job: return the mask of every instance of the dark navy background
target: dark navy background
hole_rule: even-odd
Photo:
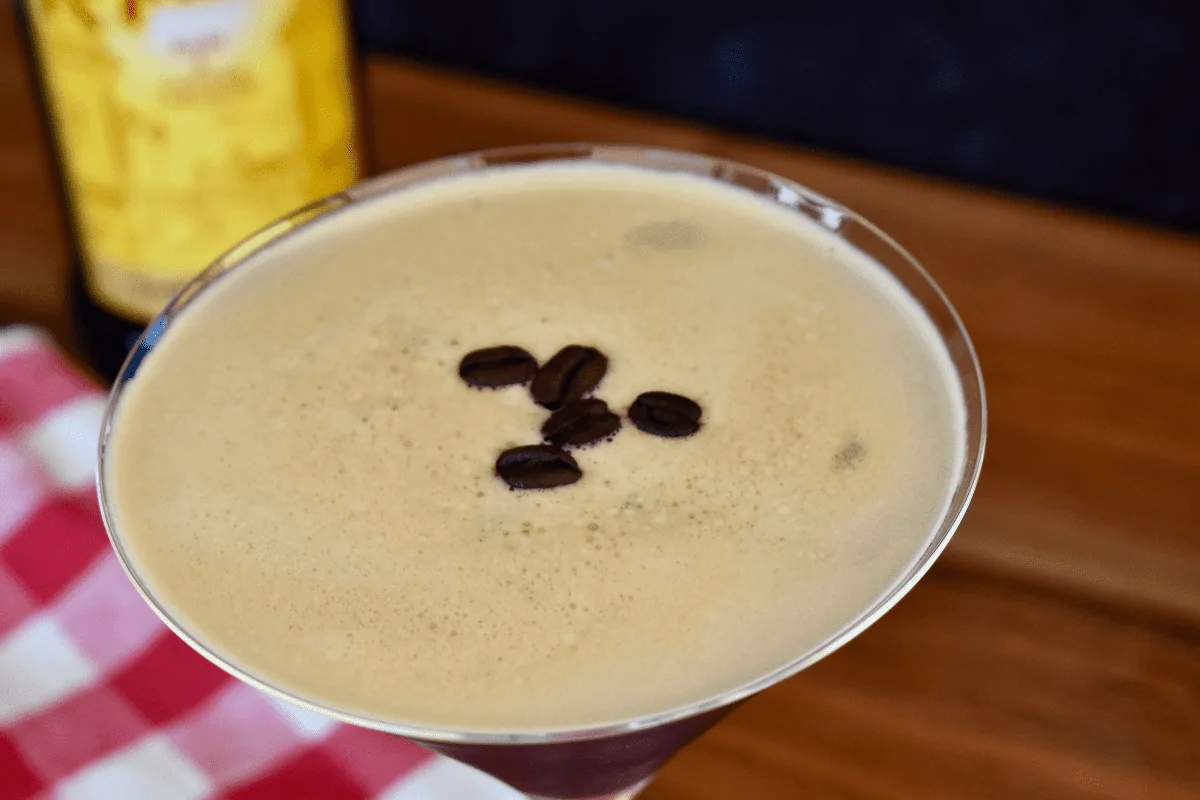
[[[662,0],[356,0],[358,39],[366,51],[390,52],[460,69],[672,115],[880,162],[1200,232],[1200,2],[1185,0],[984,0],[973,2],[834,0],[727,0],[717,2]]]

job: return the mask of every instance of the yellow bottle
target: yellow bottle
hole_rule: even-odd
[[[101,371],[113,374],[135,334],[193,276],[241,238],[300,205],[349,186],[358,176],[350,53],[345,9],[339,0],[26,0],[24,12],[66,199],[81,280],[79,319]]]

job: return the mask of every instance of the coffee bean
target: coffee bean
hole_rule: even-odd
[[[595,398],[570,400],[551,415],[542,426],[541,432],[546,441],[559,447],[578,447],[590,444],[613,436],[621,427],[620,417],[609,410],[605,401]]]
[[[607,371],[608,359],[599,351],[594,348],[577,345],[569,345],[561,350],[538,370],[531,385],[531,392],[535,401],[547,409],[556,410],[569,400],[584,397],[597,386]]]
[[[701,426],[702,409],[696,402],[684,396],[660,391],[645,392],[638,396],[627,414],[636,427],[645,432],[664,437],[682,437],[696,433]]]
[[[502,452],[496,461],[495,470],[497,475],[513,489],[544,489],[573,484],[582,477],[582,471],[573,457],[562,449],[551,445],[542,444],[516,447]]]
[[[468,385],[479,388],[496,388],[509,385],[526,383],[534,376],[538,368],[536,359],[524,349],[513,346],[499,346],[473,351],[464,356],[459,365],[459,375]]]

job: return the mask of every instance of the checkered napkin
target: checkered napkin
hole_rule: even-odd
[[[47,337],[32,328],[0,328],[0,800],[198,800],[205,797],[232,800],[513,800],[517,795],[489,778],[398,738],[342,724],[274,700],[226,675],[169,632],[136,594],[108,546],[93,489],[95,450],[105,397],[63,360]]]

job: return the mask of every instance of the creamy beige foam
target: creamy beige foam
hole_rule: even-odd
[[[596,724],[665,709],[723,691],[804,653],[868,607],[920,550],[943,513],[960,466],[964,441],[961,391],[928,318],[884,270],[814,224],[749,194],[702,179],[611,166],[512,167],[435,182],[340,211],[254,257],[187,310],[143,364],[117,411],[106,470],[110,506],[130,560],[171,614],[218,654],[265,681],[322,704],[387,720],[477,730],[522,730]],[[598,346],[612,361],[597,394],[622,411],[641,392],[658,388],[694,397],[705,409],[705,426],[696,437],[668,441],[626,426],[614,441],[577,454],[585,477],[573,486],[542,492],[512,492],[492,474],[495,457],[505,447],[534,442],[545,415],[522,388],[472,391],[456,376],[457,361],[472,348],[517,343],[544,360],[569,342]]]

